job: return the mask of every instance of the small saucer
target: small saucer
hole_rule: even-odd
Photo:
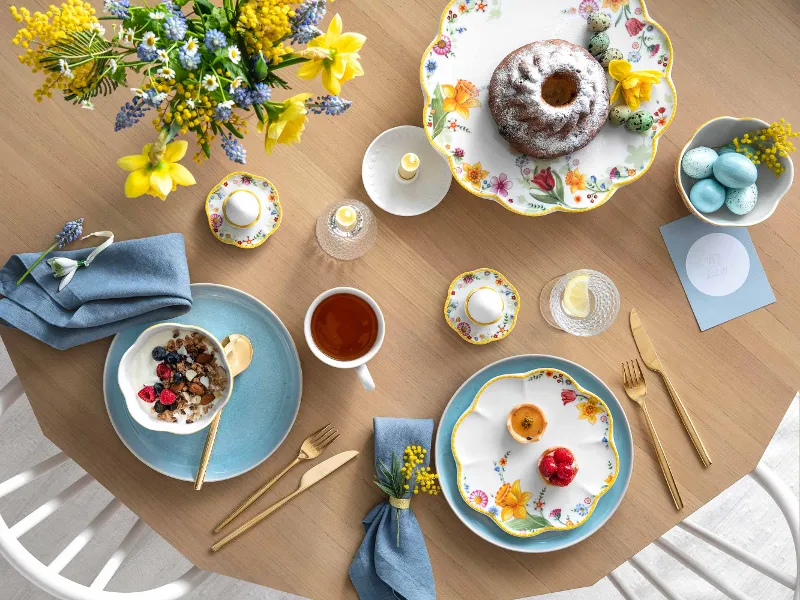
[[[242,248],[252,249],[261,245],[279,228],[282,217],[282,211],[276,188],[270,181],[262,177],[243,172],[235,172],[228,175],[210,191],[206,201],[206,212],[210,229],[216,238],[222,242]]]
[[[452,282],[449,288],[444,308],[444,314],[448,324],[454,330],[467,342],[479,345],[497,341],[507,336],[515,326],[520,304],[519,296],[514,286],[500,273],[491,269],[478,269],[460,275]],[[503,300],[503,311],[498,320],[490,324],[481,324],[474,321],[467,315],[466,306],[468,297],[475,289],[487,287],[497,292]]]

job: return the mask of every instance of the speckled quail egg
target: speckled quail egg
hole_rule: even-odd
[[[609,119],[613,125],[620,125],[624,124],[627,120],[633,113],[629,107],[623,104],[614,107],[610,110]]]
[[[587,23],[588,29],[593,32],[602,32],[608,29],[611,25],[611,17],[606,13],[596,11],[588,14]]]
[[[711,176],[713,171],[712,167],[714,162],[719,156],[717,152],[712,148],[700,146],[689,150],[684,155],[681,161],[681,167],[684,173],[690,177],[696,179],[703,179]]]
[[[622,60],[624,56],[621,50],[612,47],[607,49],[599,58],[600,63],[604,68],[608,68],[611,61],[616,60]]]
[[[628,131],[642,133],[648,131],[652,126],[654,121],[653,117],[648,111],[642,110],[637,110],[631,114],[629,118],[625,122],[625,126]]]
[[[608,48],[610,44],[609,36],[604,32],[598,32],[591,36],[587,48],[588,50],[593,56],[598,57],[604,53]]]
[[[758,186],[754,183],[749,186],[741,189],[728,189],[726,195],[725,203],[728,209],[733,213],[739,215],[744,215],[752,211],[756,205],[758,198]]]

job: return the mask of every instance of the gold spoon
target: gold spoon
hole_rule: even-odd
[[[253,352],[252,344],[246,336],[239,334],[231,334],[221,341],[222,348],[231,371],[232,377],[236,376],[248,368],[252,360]],[[221,409],[215,416],[209,428],[195,483],[195,491],[202,488],[215,441],[223,411]]]

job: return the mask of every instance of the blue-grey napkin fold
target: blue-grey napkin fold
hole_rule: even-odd
[[[0,325],[16,328],[57,349],[66,349],[112,335],[132,325],[168,319],[184,314],[190,310],[192,299],[183,236],[177,233],[114,243],[97,256],[89,267],[79,269],[69,286],[58,292],[60,280],[53,276],[46,260],[42,261],[18,287],[15,282],[38,257],[39,253],[17,254],[10,258],[0,272]],[[70,251],[56,251],[47,257],[63,257],[78,260],[85,259],[94,248]]]
[[[349,569],[349,574],[361,600],[433,600],[436,596],[431,565],[423,534],[411,508],[399,510],[400,546],[397,545],[398,512],[387,500],[374,507],[364,519],[365,537]],[[433,431],[433,420],[426,419],[387,418],[375,417],[373,422],[376,466],[379,460],[391,467],[393,453],[401,460],[406,447],[410,445],[419,445],[429,449]],[[422,466],[426,467],[429,463],[430,450],[425,456]],[[414,494],[408,493],[407,498]]]

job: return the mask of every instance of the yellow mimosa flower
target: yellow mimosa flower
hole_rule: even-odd
[[[308,42],[306,55],[310,60],[300,66],[297,72],[297,76],[303,79],[313,79],[322,72],[322,84],[331,94],[338,95],[341,91],[341,84],[357,76],[361,76],[364,72],[358,60],[359,56],[358,52],[366,41],[366,37],[362,34],[350,32],[342,33],[342,19],[337,13],[330,23],[327,32]]]
[[[306,93],[300,93],[282,102],[284,107],[277,119],[269,122],[267,126],[262,123],[258,123],[258,132],[263,133],[266,127],[265,149],[270,155],[277,143],[289,145],[300,142],[301,134],[305,127],[308,110],[304,102],[313,95]]]
[[[186,186],[194,185],[196,181],[192,174],[183,166],[177,163],[185,156],[189,144],[184,140],[179,140],[166,145],[160,156],[156,155],[155,166],[151,157],[152,144],[145,144],[141,154],[122,157],[117,162],[118,166],[130,173],[125,183],[124,191],[128,198],[135,198],[145,194],[152,195],[165,200],[167,195],[179,185]]]
[[[637,110],[643,100],[650,100],[651,86],[660,82],[663,76],[662,72],[651,70],[633,71],[631,63],[625,60],[612,60],[609,65],[609,75],[618,82],[609,100],[613,104],[621,94],[628,107],[632,110]]]

